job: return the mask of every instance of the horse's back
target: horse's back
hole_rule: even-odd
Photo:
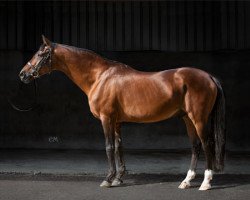
[[[175,69],[158,72],[151,72],[129,71],[122,76],[118,78],[114,78],[116,84],[115,88],[117,101],[119,106],[120,113],[119,113],[121,120],[128,121],[145,122],[149,122],[158,121],[169,118],[176,113],[181,102],[180,93],[176,88],[175,84],[173,83],[174,79]]]

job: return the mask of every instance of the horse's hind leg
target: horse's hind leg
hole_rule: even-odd
[[[185,189],[190,187],[191,186],[190,181],[195,178],[196,172],[195,172],[197,164],[197,162],[200,152],[201,147],[201,143],[197,135],[197,133],[195,127],[189,117],[187,115],[183,117],[183,118],[185,122],[188,134],[189,137],[192,144],[192,154],[190,166],[188,171],[186,177],[179,186],[180,189]]]
[[[123,155],[123,151],[121,135],[120,127],[120,123],[118,123],[116,124],[115,133],[115,151],[116,169],[116,174],[115,178],[112,183],[112,186],[119,186],[122,182],[122,180],[121,179],[125,172],[125,164]]]
[[[213,160],[214,156],[213,153],[213,149],[211,145],[212,144],[209,140],[208,134],[205,129],[206,123],[201,122],[197,122],[195,126],[197,131],[197,133],[200,138],[205,155],[206,161],[206,165],[205,167],[206,169],[204,173],[204,179],[199,189],[200,190],[207,190],[211,188],[210,180],[211,181],[213,177]]]

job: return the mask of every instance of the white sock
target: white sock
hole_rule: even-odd
[[[194,179],[196,174],[194,170],[189,170],[187,173],[187,175],[185,179],[183,181],[189,184],[192,179]]]

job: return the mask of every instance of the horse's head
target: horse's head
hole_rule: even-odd
[[[51,72],[51,62],[53,50],[53,45],[46,37],[42,35],[43,43],[40,47],[39,49],[28,63],[24,66],[19,75],[20,78],[22,82],[27,83],[31,82],[34,79],[40,77],[40,76]]]

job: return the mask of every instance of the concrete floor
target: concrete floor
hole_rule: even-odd
[[[19,173],[24,174],[37,174],[70,175],[86,175],[103,176],[107,171],[107,161],[105,151],[94,151],[72,150],[6,150],[2,149],[0,152],[0,174],[7,174]],[[157,151],[125,151],[125,157],[126,167],[128,174],[184,174],[188,170],[191,155],[189,151],[167,151],[163,152]],[[226,157],[225,174],[250,174],[250,154],[246,153],[236,153],[228,152]],[[202,174],[204,173],[204,157],[202,154],[198,166],[197,173]]]
[[[204,156],[202,155],[198,166],[198,175],[192,183],[192,188],[185,190],[181,190],[177,188],[184,177],[188,167],[190,159],[190,153],[186,151],[175,152],[171,151],[162,152],[156,151],[126,151],[125,156],[128,173],[124,176],[124,183],[121,187],[115,188],[100,188],[99,185],[103,178],[107,169],[107,164],[105,152],[101,151],[61,150],[2,150],[0,152],[0,200],[58,200],[56,199],[65,200],[72,199],[77,200],[90,199],[100,199],[104,200],[117,199],[121,200],[130,199],[158,200],[173,199],[218,199],[218,196],[221,200],[248,199],[250,195],[250,154],[246,153],[227,153],[226,166],[224,174],[216,174],[212,182],[212,190],[204,192],[197,191],[203,179],[204,161]]]
[[[128,179],[126,184],[121,187],[113,188],[99,188],[100,180],[76,180],[78,179],[66,180],[48,179],[42,180],[26,179],[22,180],[18,179],[6,180],[0,180],[0,200],[113,200],[162,200],[182,200],[186,199],[205,200],[214,200],[218,199],[223,200],[245,200],[249,199],[250,193],[250,185],[249,180],[250,176],[245,177],[243,176],[230,175],[225,177],[218,177],[216,183],[214,183],[213,189],[209,191],[199,191],[198,188],[201,182],[201,177],[194,180],[192,188],[185,190],[181,190],[177,188],[181,177],[177,176],[170,176],[150,177],[146,176]]]

